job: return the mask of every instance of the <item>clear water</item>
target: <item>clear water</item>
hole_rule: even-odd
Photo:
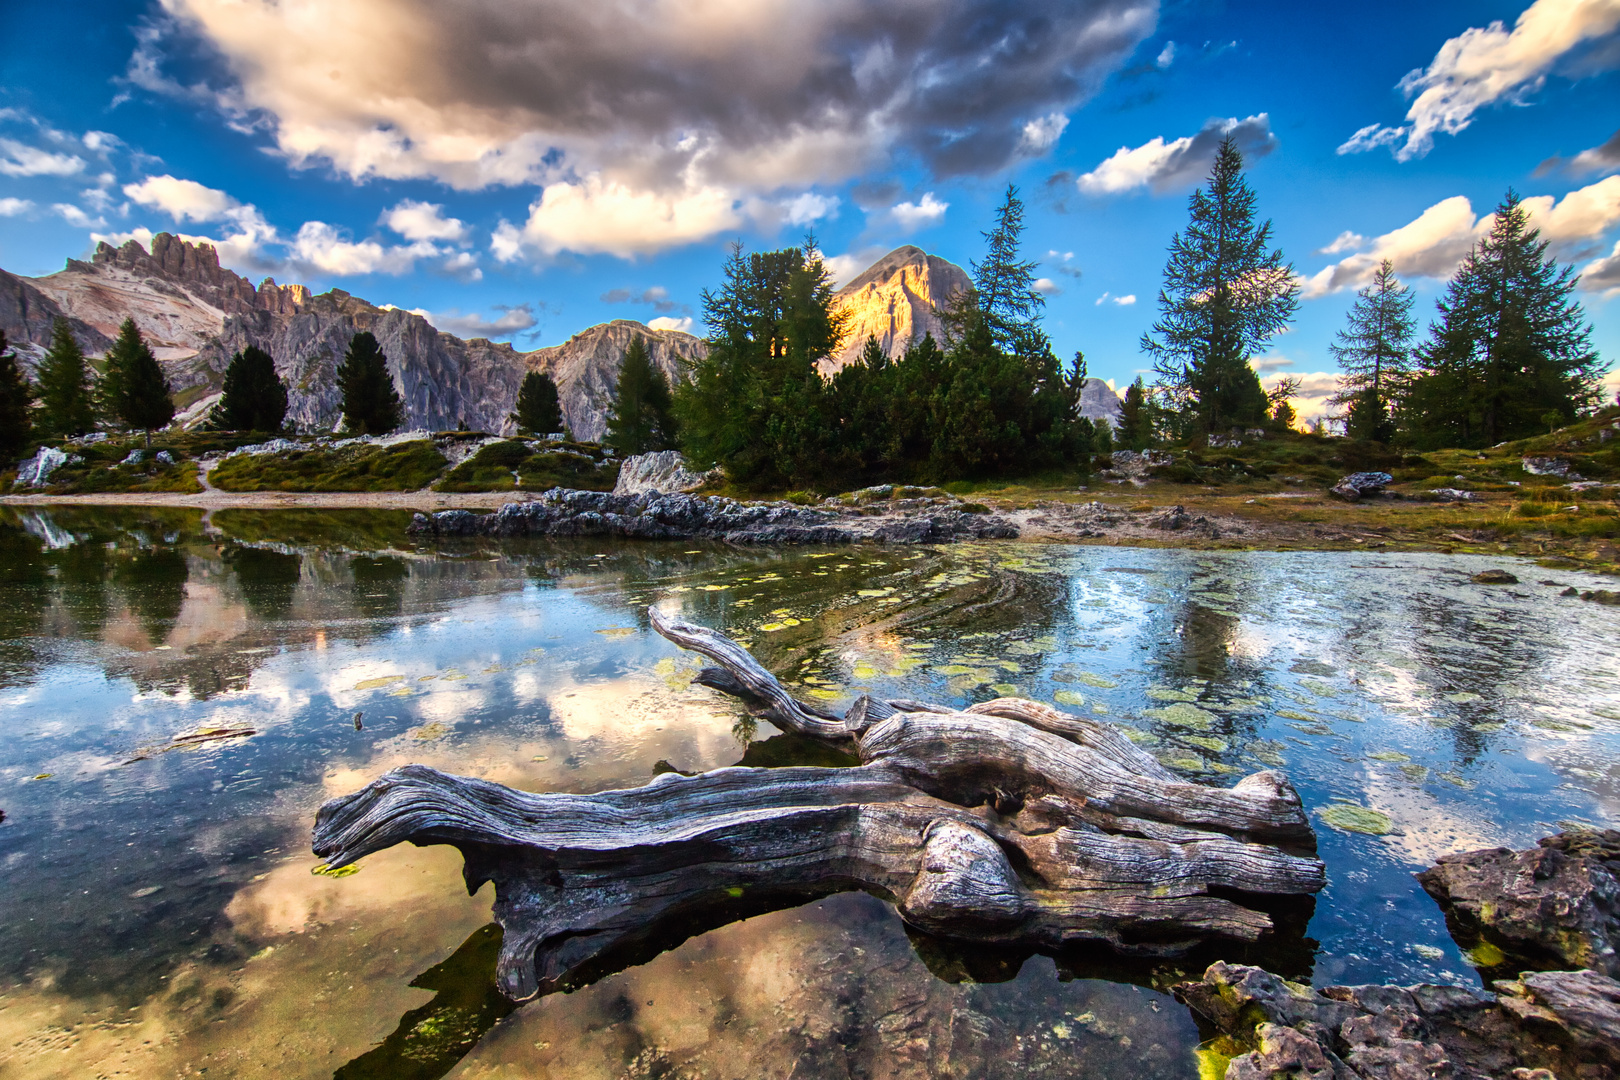
[[[1263,961],[1316,983],[1478,980],[1412,876],[1439,854],[1487,845],[1523,846],[1571,821],[1613,826],[1620,813],[1620,611],[1556,596],[1581,576],[1516,562],[1411,554],[1233,553],[1005,544],[937,548],[738,551],[704,544],[468,543],[417,548],[392,513],[0,510],[0,1077],[1194,1077],[1200,1031],[1164,989],[1215,956]],[[1390,819],[1389,835],[1318,829],[1331,880],[1308,921],[1260,955],[1217,950],[1210,957],[1155,965],[1122,963],[1097,952],[1055,957],[960,952],[912,938],[885,903],[856,893],[762,915],[676,943],[651,961],[513,1010],[490,987],[489,890],[468,898],[451,848],[399,848],[368,858],[356,875],[322,878],[307,847],[314,810],[408,761],[539,791],[632,787],[668,768],[815,762],[817,752],[689,682],[700,664],[647,630],[643,609],[656,601],[743,640],[799,692],[837,705],[863,691],[965,704],[1005,692],[1127,724],[1154,751],[1192,778],[1219,784],[1260,767],[1283,767],[1312,809],[1358,805]],[[1490,565],[1514,569],[1524,584],[1481,586],[1467,576]]]

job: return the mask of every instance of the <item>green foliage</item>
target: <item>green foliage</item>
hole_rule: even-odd
[[[985,322],[996,349],[1018,355],[1033,356],[1050,351],[1049,340],[1039,325],[1046,298],[1033,289],[1037,261],[1020,259],[1024,209],[1016,186],[1009,184],[992,230],[983,234],[988,249],[984,260],[970,262],[974,285],[973,292],[955,296],[944,316],[953,345],[968,332],[974,313]]]
[[[294,450],[279,454],[247,454],[230,457],[211,471],[211,482],[227,491],[410,491],[425,488],[448,464],[429,439],[415,439],[385,447],[361,445],[334,449],[314,445],[306,450]]]
[[[1242,156],[1229,136],[1220,146],[1207,187],[1196,190],[1189,200],[1189,226],[1173,238],[1159,300],[1161,317],[1141,340],[1142,349],[1154,358],[1154,369],[1169,399],[1179,433],[1214,433],[1263,423],[1269,404],[1249,361],[1276,334],[1284,329],[1298,307],[1299,288],[1280,251],[1271,249],[1271,221],[1256,224],[1256,196],[1242,175]]]
[[[1540,433],[1551,411],[1570,421],[1599,402],[1604,365],[1592,345],[1581,305],[1570,297],[1579,279],[1547,255],[1548,242],[1528,226],[1528,212],[1511,188],[1495,212],[1491,233],[1475,246],[1450,282],[1428,340],[1417,350],[1417,371],[1406,385],[1396,408],[1402,438],[1417,447],[1483,447]]]
[[[216,430],[278,432],[282,429],[288,404],[287,385],[277,375],[272,357],[265,351],[251,345],[234,354],[226,370],[222,395],[210,414],[208,424]]]
[[[126,319],[114,344],[106,353],[103,376],[99,387],[103,411],[129,427],[149,432],[169,426],[175,413],[172,391],[165,374],[131,317]]]
[[[60,467],[52,473],[47,490],[54,494],[137,493],[199,493],[203,490],[198,480],[195,463],[188,460],[184,451],[172,444],[164,446],[176,460],[172,464],[156,461],[156,451],[146,450],[140,462],[125,463],[131,450],[142,449],[139,440],[114,438],[75,448],[74,452],[81,460]]]
[[[1121,449],[1139,451],[1149,448],[1154,443],[1154,429],[1151,402],[1142,378],[1138,376],[1126,392],[1122,400],[1118,430],[1114,434],[1113,442]]]
[[[1396,432],[1389,408],[1390,400],[1409,372],[1415,323],[1412,311],[1415,295],[1397,280],[1390,260],[1384,259],[1371,283],[1360,291],[1330,351],[1343,372],[1334,403],[1349,405],[1345,428],[1350,438],[1389,442]]]
[[[342,394],[342,411],[346,429],[353,434],[384,435],[396,430],[403,421],[402,405],[385,357],[376,339],[370,332],[362,331],[355,334],[336,374]]]
[[[556,486],[580,490],[611,490],[617,480],[618,464],[605,460],[600,450],[587,444],[543,444],[536,448],[521,440],[507,440],[487,445],[450,471],[434,485],[436,490],[446,492],[504,491],[509,490],[544,491]]]
[[[65,319],[55,320],[51,345],[36,371],[40,427],[46,435],[58,437],[75,437],[92,431],[95,425],[95,410],[88,364]]]
[[[675,421],[673,416],[671,391],[667,377],[652,363],[643,337],[637,334],[632,339],[624,357],[617,384],[615,401],[609,413],[604,443],[626,456],[670,449],[675,445]]]
[[[534,434],[547,435],[563,431],[563,419],[556,385],[550,376],[540,372],[530,371],[525,376],[518,395],[514,412],[509,417],[521,431]]]
[[[14,352],[10,350],[4,331],[0,331],[0,468],[32,449],[32,428],[31,405],[36,395],[34,388],[21,370]]]

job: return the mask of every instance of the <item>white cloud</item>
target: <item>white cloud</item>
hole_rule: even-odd
[[[803,226],[824,218],[836,218],[841,201],[838,197],[821,195],[813,192],[805,192],[790,200],[783,208],[788,222],[797,226]]]
[[[1609,255],[1592,261],[1580,269],[1581,276],[1579,286],[1584,291],[1600,293],[1603,297],[1608,298],[1620,295],[1620,242],[1617,242]],[[1620,375],[1620,369],[1616,369],[1616,375]]]
[[[1057,142],[1069,123],[1068,117],[1061,113],[1053,113],[1030,121],[1023,127],[1022,146],[1025,151],[1035,154],[1043,153],[1049,149]]]
[[[529,217],[521,232],[503,222],[492,241],[492,250],[500,261],[510,261],[530,247],[548,256],[567,250],[583,254],[606,253],[629,259],[704,239],[722,231],[738,228],[743,221],[729,192],[717,187],[704,187],[667,195],[630,187],[595,174],[578,181],[551,184],[531,207]]]
[[[0,138],[0,173],[15,177],[40,176],[68,176],[82,171],[85,166],[84,160],[76,155],[50,152],[26,145],[8,138]]]
[[[413,308],[413,313],[423,316],[438,330],[464,338],[509,338],[535,326],[538,321],[531,303],[508,307],[496,307],[501,314],[492,320],[477,313],[463,314],[457,309],[439,313]]]
[[[1432,147],[1435,133],[1457,134],[1467,128],[1478,110],[1501,101],[1520,103],[1543,86],[1547,75],[1578,51],[1614,34],[1620,23],[1620,0],[1538,0],[1520,14],[1511,32],[1498,20],[1483,28],[1471,28],[1443,44],[1428,67],[1410,71],[1398,85],[1413,102],[1406,115],[1409,125],[1398,129],[1362,128],[1339,152],[1372,148],[1356,143],[1380,139],[1371,145],[1391,144],[1404,134],[1405,143],[1394,152],[1401,162],[1425,155]],[[1597,60],[1601,66],[1613,65],[1613,51]]]
[[[92,130],[86,132],[82,137],[82,141],[86,148],[96,152],[105,152],[121,148],[126,144],[116,136],[106,132]]]
[[[833,256],[822,255],[835,289],[847,284],[887,253],[887,249],[877,246],[868,246],[857,251]]]
[[[1035,280],[1031,286],[1034,291],[1046,295],[1061,295],[1062,289],[1056,282],[1049,278],[1042,277]]]
[[[52,206],[53,211],[74,227],[89,228],[104,226],[106,223],[102,220],[90,218],[82,209],[75,205],[67,203],[57,203]]]
[[[1350,230],[1344,230],[1329,244],[1323,248],[1317,249],[1316,254],[1337,254],[1358,250],[1368,242],[1365,237]]]
[[[409,241],[442,241],[459,242],[468,238],[472,230],[459,219],[444,216],[442,205],[405,199],[383,214],[380,222]]]
[[[1166,69],[1171,66],[1174,61],[1177,51],[1174,41],[1169,41],[1158,55],[1155,61],[1156,66],[1161,69]]]
[[[1411,223],[1362,244],[1368,248],[1321,270],[1307,280],[1303,291],[1308,299],[1367,284],[1382,261],[1388,258],[1401,276],[1448,278],[1476,242],[1490,232],[1494,219],[1493,213],[1476,218],[1468,198],[1456,195],[1431,206]],[[1620,220],[1620,177],[1610,177],[1556,200],[1550,195],[1523,199],[1532,227],[1539,229],[1555,253],[1569,258],[1592,250],[1597,239]]]
[[[1397,143],[1408,134],[1409,129],[1405,126],[1388,127],[1373,123],[1358,130],[1336,149],[1336,154],[1341,155],[1360,153]]]
[[[468,251],[461,251],[448,256],[440,266],[441,270],[465,281],[474,282],[482,280],[483,276],[476,254]]]
[[[374,240],[350,241],[335,226],[319,221],[309,221],[302,225],[290,246],[291,256],[298,262],[322,272],[338,276],[362,275],[376,273],[399,275],[412,271],[418,258],[439,254],[438,249],[431,244],[419,242],[408,246],[386,246]]]
[[[926,192],[918,202],[905,201],[890,207],[889,214],[895,222],[905,229],[912,230],[937,224],[942,221],[950,204],[939,200],[931,192]]]
[[[1250,366],[1257,372],[1263,375],[1268,375],[1282,368],[1294,366],[1295,361],[1281,354],[1273,353],[1266,356],[1251,359]]]
[[[1119,306],[1130,306],[1135,304],[1137,299],[1134,294],[1126,294],[1118,297],[1106,291],[1095,301],[1094,306],[1100,306],[1106,302]]]
[[[0,217],[18,216],[34,208],[34,204],[29,200],[12,197],[0,198]]]
[[[1335,414],[1329,400],[1339,389],[1339,374],[1334,372],[1311,372],[1288,376],[1261,377],[1262,386],[1268,391],[1274,389],[1286,377],[1297,379],[1300,386],[1291,401],[1299,423],[1304,424],[1320,417],[1324,418]]]
[[[490,251],[497,261],[503,263],[512,263],[523,256],[523,236],[521,231],[509,222],[502,220],[491,234]]]
[[[666,316],[661,316],[650,320],[647,324],[650,329],[662,331],[669,330],[690,333],[694,325],[694,319],[690,317],[682,317],[678,318]]]
[[[241,205],[224,191],[210,188],[191,180],[162,175],[148,178],[142,182],[123,185],[124,194],[137,204],[150,208],[161,210],[177,221],[195,221],[200,222],[220,220],[230,211]]]
[[[1227,135],[1231,135],[1246,158],[1263,156],[1276,146],[1276,138],[1270,131],[1268,114],[1262,113],[1240,120],[1233,118],[1209,120],[1197,134],[1167,141],[1160,135],[1137,147],[1122,147],[1092,170],[1079,176],[1077,186],[1082,193],[1098,196],[1122,193],[1148,187],[1156,193],[1163,193],[1197,183],[1207,175],[1218,146]]]

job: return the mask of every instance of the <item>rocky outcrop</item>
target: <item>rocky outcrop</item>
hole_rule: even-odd
[[[68,317],[59,304],[39,289],[32,280],[0,270],[0,327],[26,368],[30,368],[43,354],[51,339],[56,319]],[[97,354],[105,351],[112,343],[111,339],[92,326],[78,319],[69,318],[69,325],[77,341],[87,354]]]
[[[1577,830],[1542,839],[1537,848],[1518,852],[1500,847],[1444,856],[1430,869],[1417,875],[1419,883],[1443,908],[1454,937],[1469,946],[1481,941],[1498,951],[1503,959],[1489,966],[1518,970],[1531,967],[1593,968],[1610,976],[1620,976],[1620,887],[1616,875],[1620,868],[1620,831]]]
[[[1086,378],[1082,387],[1079,405],[1079,415],[1095,423],[1106,422],[1112,427],[1118,427],[1122,410],[1122,401],[1105,380],[1094,378]]]
[[[616,386],[623,359],[633,337],[643,337],[652,363],[669,379],[672,385],[687,378],[687,362],[706,355],[705,342],[690,334],[672,330],[655,330],[633,320],[616,320],[581,331],[560,345],[547,347],[522,355],[525,368],[518,373],[518,382],[530,368],[550,375],[557,385],[564,419],[572,436],[578,441],[599,441],[605,434],[609,409],[616,398]],[[516,389],[505,407],[508,412],[515,404]]]
[[[679,451],[667,450],[632,456],[623,460],[612,494],[619,495],[660,494],[690,492],[699,488],[719,471],[713,470],[703,473],[693,472]]]
[[[643,539],[712,539],[738,544],[936,543],[970,539],[1015,538],[1018,529],[1000,518],[935,507],[909,513],[869,516],[857,510],[848,512],[775,503],[745,503],[726,498],[671,494],[624,495],[552,488],[530,503],[509,503],[490,515],[454,510],[415,515],[410,530],[414,535],[449,536],[610,536]]]
[[[846,317],[846,337],[840,350],[819,365],[828,376],[859,357],[869,337],[875,338],[886,355],[897,359],[910,344],[931,333],[942,345],[945,340],[945,327],[936,310],[947,307],[955,293],[973,288],[971,279],[962,268],[908,244],[894,250],[836,292],[833,309]]]
[[[1224,1071],[1225,1080],[1425,1080],[1431,1078],[1453,1080],[1548,1080],[1549,1076],[1604,1080],[1614,1077],[1620,1031],[1620,983],[1591,971],[1538,973],[1517,982],[1498,983],[1498,998],[1468,988],[1437,986],[1331,986],[1319,990],[1286,981],[1259,968],[1218,962],[1207,969],[1202,980],[1178,985],[1173,992],[1224,1035],[1231,1058]]]

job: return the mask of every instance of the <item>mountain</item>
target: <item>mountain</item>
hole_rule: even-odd
[[[947,307],[956,293],[972,289],[971,279],[961,267],[908,244],[889,253],[834,294],[834,309],[847,315],[845,342],[838,352],[820,365],[823,374],[830,375],[858,357],[871,336],[891,358],[898,358],[911,343],[930,333],[942,344],[945,339],[944,326],[935,309]]]

